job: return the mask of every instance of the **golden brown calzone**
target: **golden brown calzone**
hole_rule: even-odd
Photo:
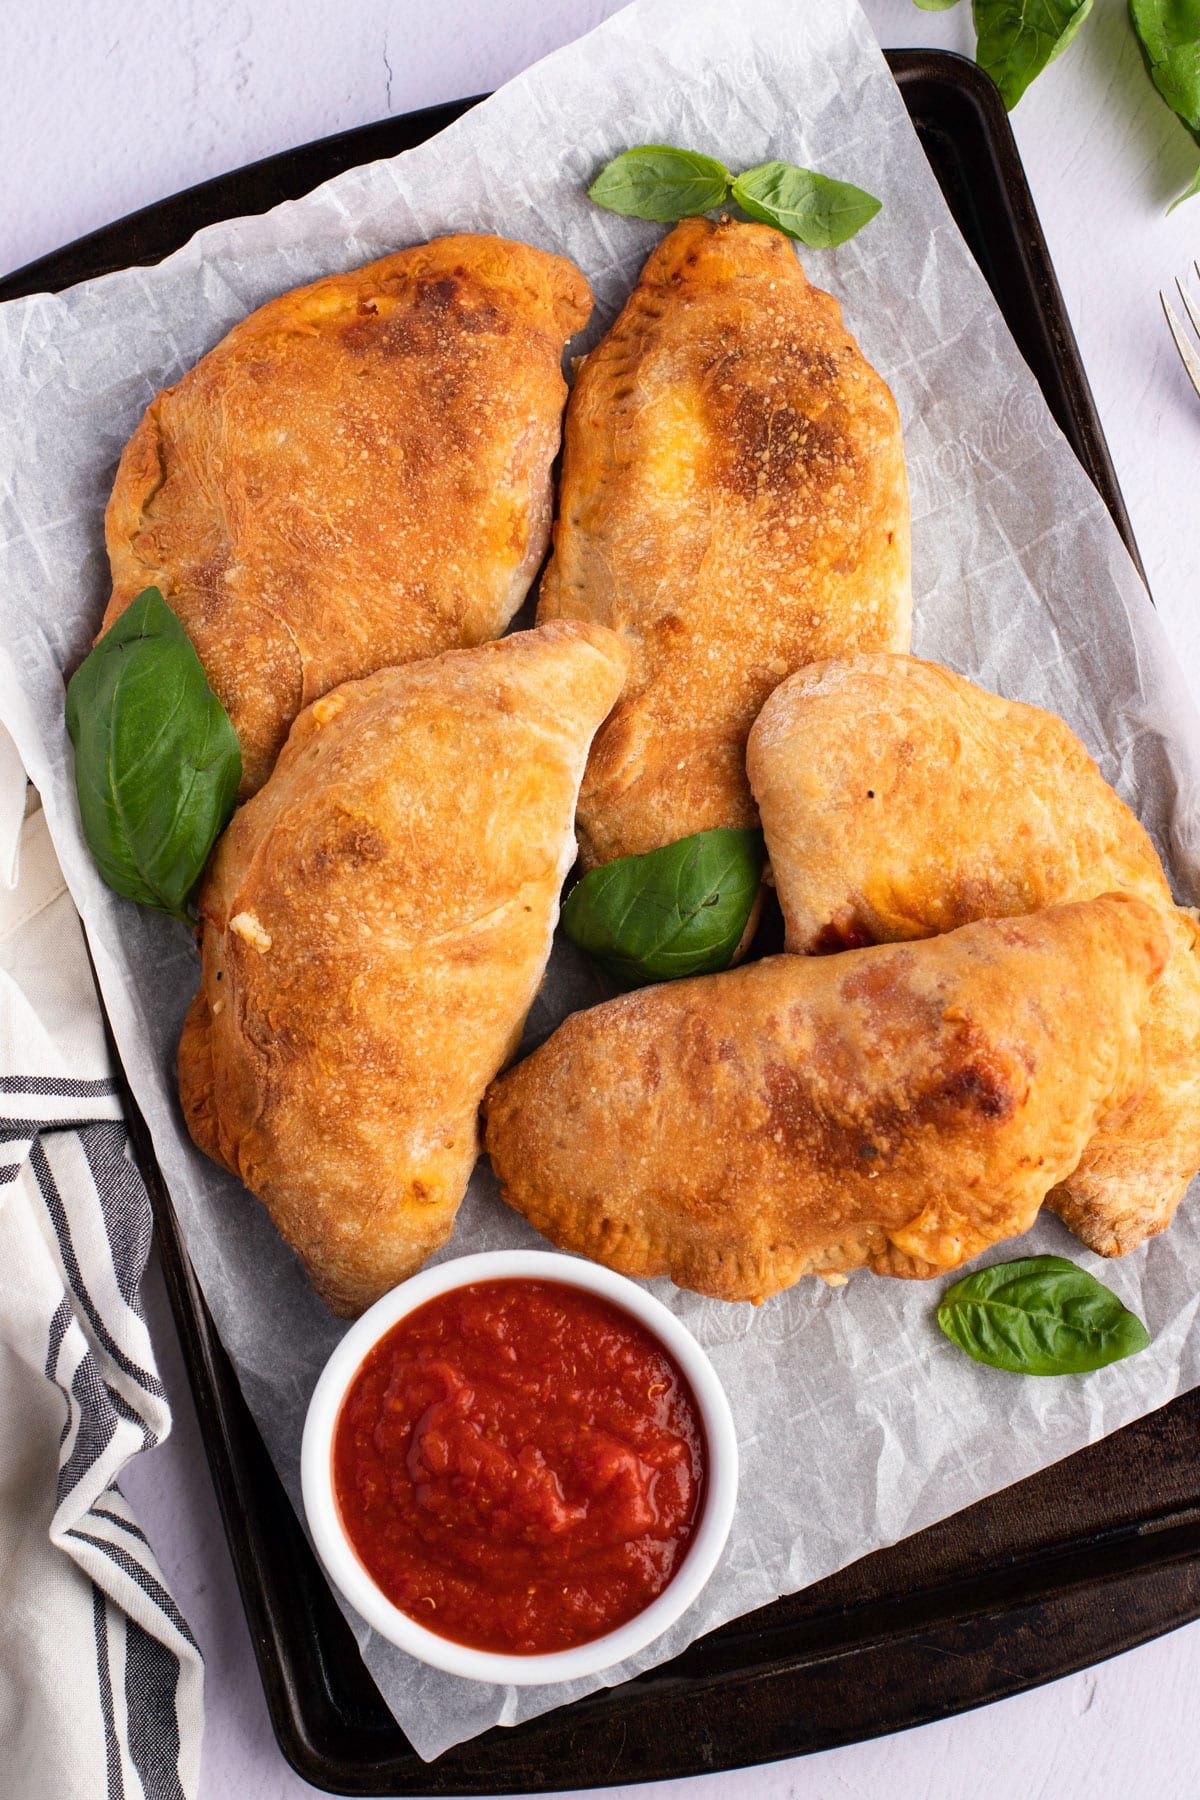
[[[669,1275],[680,1285],[731,1301],[763,1298],[807,1275],[863,1267],[891,1276],[930,1277],[1029,1227],[1048,1189],[1072,1169],[1101,1117],[1135,1089],[1141,1077],[1141,1031],[1152,987],[1170,951],[1162,912],[1142,899],[1115,895],[1015,919],[977,923],[924,942],[865,949],[830,958],[773,957],[736,970],[643,989],[570,1017],[546,1043],[489,1088],[485,1140],[506,1201],[555,1242],[636,1277]]]
[[[764,826],[791,950],[802,952],[929,936],[979,918],[1012,915],[1117,889],[1143,895],[1163,909],[1172,944],[1171,961],[1154,994],[1146,1022],[1146,1086],[1124,1108],[1108,1116],[1048,1202],[1089,1247],[1104,1255],[1122,1254],[1168,1224],[1200,1161],[1200,927],[1194,913],[1176,907],[1152,842],[1063,720],[1041,709],[999,698],[943,667],[905,656],[861,655],[814,664],[775,690],[750,735],[747,765]],[[1090,1019],[1103,1013],[1109,998],[1101,986],[1086,1003]]]
[[[342,680],[500,635],[517,610],[546,551],[552,507],[551,478],[566,391],[560,368],[563,345],[590,313],[589,285],[572,263],[522,244],[491,236],[459,235],[433,241],[282,295],[241,322],[175,386],[156,396],[122,456],[105,521],[113,587],[105,628],[146,585],[157,584],[187,630],[242,742],[244,797],[263,783],[298,711]]]
[[[268,783],[237,814],[220,842],[201,894],[202,979],[179,1045],[179,1080],[184,1114],[196,1143],[256,1192],[333,1311],[354,1314],[412,1271],[447,1238],[478,1151],[478,1109],[486,1084],[513,1052],[548,958],[562,881],[574,857],[573,815],[589,741],[621,688],[625,656],[618,639],[600,627],[559,624],[343,684],[300,714]]]
[[[654,251],[618,321],[582,366],[568,409],[553,556],[540,588],[539,618],[591,618],[617,629],[631,649],[631,671],[621,702],[596,740],[580,799],[580,852],[589,865],[651,849],[702,829],[757,823],[743,763],[746,734],[769,691],[796,667],[846,648],[907,649],[910,639],[909,511],[902,438],[894,399],[845,328],[836,301],[809,283],[787,238],[764,225],[693,218],[680,223]]]

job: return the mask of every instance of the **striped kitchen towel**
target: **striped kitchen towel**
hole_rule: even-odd
[[[33,1800],[192,1800],[198,1792],[203,1680],[201,1654],[165,1583],[153,1553],[116,1482],[128,1459],[165,1438],[171,1419],[138,1297],[151,1239],[150,1201],[132,1160],[78,922],[38,810],[22,820],[17,809],[14,840],[0,844],[0,1555],[5,1603],[0,1608],[0,1792]],[[13,818],[14,755],[8,742],[0,744],[0,836]]]

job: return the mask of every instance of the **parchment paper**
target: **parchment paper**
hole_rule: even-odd
[[[1003,693],[1054,708],[1071,722],[1154,835],[1182,899],[1195,901],[1200,870],[1200,730],[1142,587],[1103,506],[1057,430],[946,210],[883,61],[853,0],[642,0],[579,43],[547,59],[431,143],[352,173],[271,214],[206,229],[166,262],[0,308],[0,710],[42,795],[56,845],[86,926],[122,1058],[147,1119],[209,1303],[269,1448],[294,1499],[303,1411],[315,1377],[342,1328],[325,1313],[258,1205],[190,1147],[177,1110],[172,1069],[179,1025],[198,976],[195,949],[183,928],[117,900],[98,881],[79,834],[63,708],[63,679],[86,650],[108,596],[101,515],[121,447],[147,404],[251,308],[286,288],[450,229],[494,230],[572,255],[593,281],[599,306],[587,342],[609,322],[660,230],[593,209],[583,191],[597,165],[632,142],[671,141],[717,154],[737,169],[774,156],[825,169],[884,197],[883,213],[841,251],[803,255],[812,277],[839,296],[867,354],[895,388],[906,432],[913,498],[916,648]],[[684,1621],[610,1682],[676,1654],[692,1637],[931,1523],[1153,1409],[1200,1381],[1200,1336],[1191,1333],[1200,1278],[1200,1213],[1194,1190],[1171,1231],[1122,1261],[1101,1265],[1048,1217],[1021,1244],[1021,1251],[1056,1250],[1097,1269],[1148,1322],[1154,1342],[1146,1353],[1087,1378],[1027,1381],[973,1365],[933,1325],[937,1287],[857,1276],[840,1292],[810,1280],[756,1310],[656,1288],[711,1351],[738,1418],[743,1473],[735,1529],[718,1573]],[[417,1666],[354,1621],[365,1659],[402,1728],[425,1758],[497,1722],[514,1723],[603,1684],[516,1691],[470,1684]],[[539,1240],[500,1204],[481,1164],[448,1255]],[[587,977],[560,945],[530,1026],[536,1037],[589,995]]]

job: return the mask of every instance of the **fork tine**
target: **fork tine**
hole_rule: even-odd
[[[1200,337],[1200,309],[1192,299],[1188,290],[1177,277],[1175,284],[1189,320],[1196,333]]]
[[[1160,291],[1160,299],[1169,329],[1186,372],[1196,393],[1200,398],[1200,358],[1186,337],[1183,327],[1168,301],[1165,293]]]

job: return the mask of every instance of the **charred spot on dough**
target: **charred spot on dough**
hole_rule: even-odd
[[[460,267],[450,274],[429,282],[426,289],[418,288],[418,305],[436,313],[454,314],[457,328],[473,334],[507,335],[511,329],[511,321],[501,313],[500,309],[480,293],[477,284],[471,281],[465,269]]]
[[[829,1167],[872,1177],[918,1140],[926,1127],[942,1129],[971,1114],[990,1124],[1012,1118],[1027,1094],[1028,1079],[1002,1056],[976,1040],[968,1026],[964,1041],[950,1048],[948,1056],[914,1079],[904,1092],[890,1093],[865,1082],[857,1060],[837,1028],[817,1029],[800,1065],[776,1061],[764,1066],[760,1096],[764,1107],[763,1131],[787,1155],[799,1151]]]
[[[512,331],[511,322],[462,267],[451,272],[417,277],[412,304],[385,315],[365,310],[342,333],[346,348],[363,355],[377,352],[387,359],[425,352],[432,340],[442,354],[451,353],[456,344],[465,352],[463,337],[506,336]]]
[[[448,312],[464,288],[462,267],[450,273],[433,277],[419,277],[416,286],[418,308],[433,312]]]
[[[976,1055],[960,1067],[951,1069],[932,1091],[930,1113],[940,1113],[944,1106],[954,1111],[971,1110],[990,1120],[1007,1119],[1015,1113],[1021,1097],[1002,1067],[980,1055]],[[926,1110],[918,1104],[918,1111]]]
[[[339,872],[347,868],[357,870],[371,864],[384,861],[388,854],[388,843],[377,829],[360,820],[350,819],[334,829],[327,841],[319,843],[302,858],[298,871],[302,881],[315,881],[326,876],[330,870]]]
[[[720,484],[740,497],[751,498],[763,493],[787,498],[807,472],[818,465],[823,469],[853,468],[854,456],[839,419],[829,419],[830,407],[815,417],[787,400],[780,401],[769,391],[744,388],[728,416],[716,422],[723,452],[715,461],[715,473]]]
[[[335,851],[336,859],[353,868],[358,868],[366,864],[384,860],[388,853],[388,844],[379,830],[361,821],[356,821],[340,833]]]
[[[654,639],[678,638],[686,635],[687,627],[683,619],[674,610],[664,613],[654,621],[648,630],[647,635]]]

